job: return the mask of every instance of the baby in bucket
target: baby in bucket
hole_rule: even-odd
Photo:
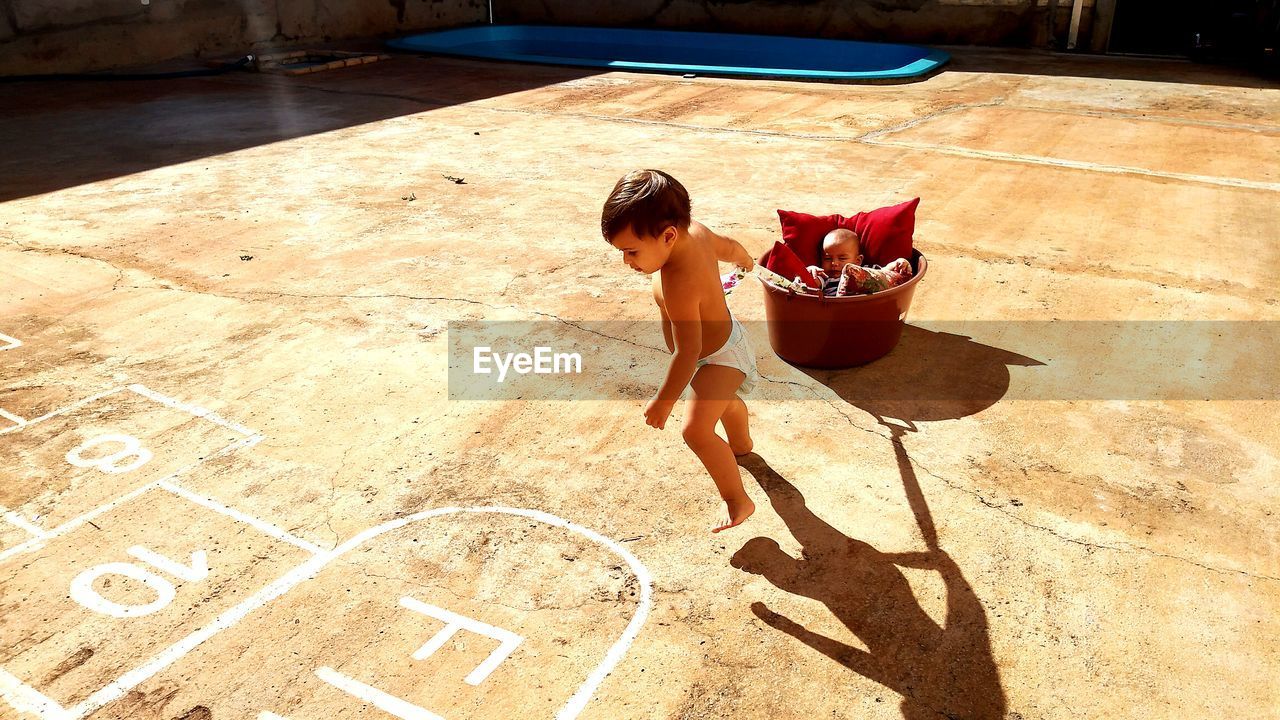
[[[822,294],[828,296],[847,296],[879,292],[906,282],[913,275],[910,263],[904,258],[898,258],[884,267],[864,267],[861,240],[857,233],[847,228],[836,228],[825,235],[822,242],[821,265],[810,266],[806,268],[821,285]]]

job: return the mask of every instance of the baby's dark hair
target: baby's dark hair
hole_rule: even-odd
[[[680,182],[664,171],[647,169],[629,172],[618,181],[604,204],[601,221],[602,235],[608,241],[629,227],[637,236],[657,236],[669,226],[675,226],[679,230],[687,229],[691,220],[691,208],[688,192]]]

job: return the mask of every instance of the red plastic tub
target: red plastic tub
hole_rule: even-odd
[[[904,284],[879,293],[846,297],[803,295],[778,288],[762,280],[765,296],[765,309],[770,342],[777,355],[795,365],[819,368],[843,368],[866,364],[889,353],[898,343],[916,286],[927,271],[927,260],[918,250],[914,250],[910,259],[914,275]]]

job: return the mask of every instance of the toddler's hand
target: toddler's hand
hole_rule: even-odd
[[[674,406],[674,402],[664,401],[656,397],[649,401],[644,412],[646,423],[650,426],[659,429],[663,429],[668,418]]]
[[[821,283],[825,283],[828,278],[825,272],[821,266],[807,266],[807,270]]]

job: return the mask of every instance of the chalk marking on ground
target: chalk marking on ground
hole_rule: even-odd
[[[262,436],[251,436],[234,442],[203,459],[198,460],[181,467],[163,478],[145,484],[100,506],[67,521],[53,529],[45,531],[45,536],[32,539],[8,549],[0,553],[0,562],[20,553],[43,546],[45,540],[63,535],[98,516],[150,490],[157,488],[160,484],[171,480],[204,463],[229,453],[240,447],[249,447],[262,440]]]
[[[328,667],[322,667],[315,670],[315,674],[327,683],[402,720],[444,720],[442,717],[413,704],[351,678]]]
[[[225,419],[216,413],[201,406],[182,402],[151,390],[140,384],[133,384],[128,386],[129,390],[167,406],[213,422],[218,425],[228,428],[247,436],[257,435],[258,433],[238,423]]]
[[[524,638],[514,633],[418,600],[409,596],[405,596],[400,599],[400,603],[403,607],[447,623],[433,638],[412,654],[413,660],[423,660],[430,656],[446,643],[460,628],[474,633],[498,640],[501,644],[485,660],[466,676],[465,682],[474,686],[480,684],[522,643]]]
[[[284,594],[300,583],[314,576],[330,562],[375,537],[425,519],[456,513],[489,513],[522,516],[577,533],[612,550],[627,562],[640,584],[641,596],[635,613],[620,637],[610,648],[601,664],[596,667],[556,716],[557,720],[573,720],[583,709],[605,677],[617,666],[644,624],[652,607],[652,580],[647,568],[624,547],[592,530],[541,511],[506,507],[446,507],[421,512],[393,520],[363,531],[331,551],[322,553],[296,567],[237,605],[225,611],[212,621],[167,648],[142,665],[95,692],[68,712],[67,720],[78,720],[122,697],[132,689],[180,659],[207,639],[235,625],[250,613]]]
[[[1211,176],[1153,170],[1140,167],[1111,165],[1008,152],[979,150],[940,144],[892,140],[864,137],[858,141],[872,146],[892,147],[935,152],[973,159],[995,160],[1090,171],[1111,174],[1133,175],[1221,186],[1280,192],[1280,183],[1273,183],[1221,176]]]
[[[27,421],[23,418],[17,415],[8,412],[1,408],[0,409],[0,418],[4,418],[16,424],[16,428],[10,428],[10,430],[19,428],[27,424]]]
[[[126,550],[127,554],[187,582],[198,582],[208,577],[209,569],[206,550],[197,550],[192,552],[190,558],[190,565],[184,565],[179,562],[172,560],[141,545],[134,545]]]
[[[65,458],[67,463],[80,468],[95,468],[103,472],[114,474],[124,474],[137,469],[151,460],[153,456],[152,451],[142,446],[141,441],[130,435],[111,433],[96,436],[86,440],[66,453]],[[85,460],[82,456],[83,451],[107,443],[124,445],[122,449],[102,457]],[[132,456],[132,461],[123,465],[116,465],[116,461]]]
[[[0,350],[6,350],[15,348],[23,345],[22,341],[2,333],[0,333],[0,342],[4,342],[4,345],[0,346]]]
[[[110,562],[92,567],[78,574],[71,583],[69,595],[76,602],[91,611],[117,618],[142,617],[166,608],[176,598],[176,589],[172,583],[156,573],[132,563]],[[108,600],[93,587],[94,582],[103,575],[117,575],[138,581],[148,586],[157,596],[147,604],[127,605]]]
[[[304,550],[314,555],[324,553],[323,549],[270,523],[264,521],[218,502],[214,499],[199,495],[185,488],[167,481],[159,481],[159,487],[190,501],[250,525],[270,536]]]
[[[183,403],[151,390],[140,384],[134,384],[127,387],[118,387],[89,396],[66,406],[16,426],[0,430],[0,434],[13,432],[60,415],[64,415],[103,398],[128,390],[166,406],[198,417],[235,431],[246,436],[203,458],[183,466],[166,476],[137,488],[107,503],[70,520],[51,530],[40,529],[14,513],[12,518],[6,512],[2,517],[37,536],[0,553],[0,562],[14,555],[43,546],[43,541],[63,534],[154,487],[178,477],[204,462],[220,457],[239,448],[249,448],[262,441],[264,436],[242,425],[227,420],[209,410],[199,406]],[[226,514],[236,517],[228,507]]]
[[[46,539],[50,536],[48,532],[37,526],[24,518],[19,514],[1,505],[0,506],[0,516],[12,524],[18,527],[39,539]]]
[[[67,711],[58,703],[22,682],[17,678],[0,668],[0,698],[4,699],[10,706],[20,713],[29,713],[45,720],[68,720]]]
[[[65,414],[95,401],[123,391],[126,388],[119,387],[95,394],[64,407],[25,422],[23,426],[1,429],[0,434],[10,433],[20,429],[26,426],[38,423],[59,415]]]

